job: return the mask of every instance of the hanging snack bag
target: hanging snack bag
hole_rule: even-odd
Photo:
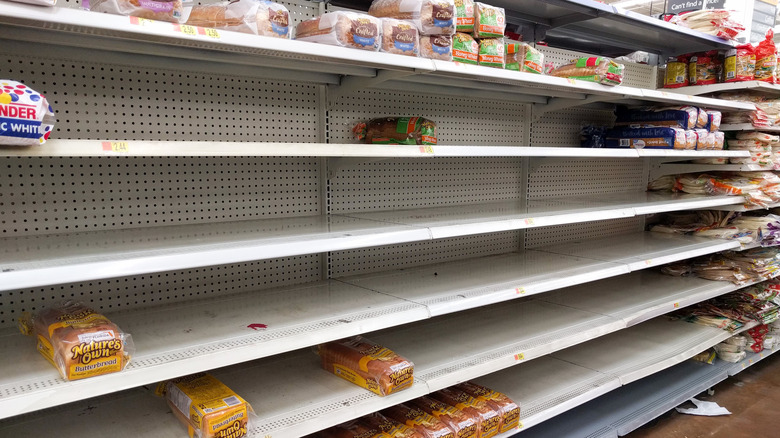
[[[589,57],[578,59],[569,64],[557,68],[550,73],[550,75],[560,77],[584,80],[609,85],[618,85],[623,82],[624,66],[615,62],[610,59],[601,57]]]
[[[44,96],[26,86],[16,81],[0,79],[0,145],[23,146],[42,144],[48,139],[53,129],[55,121],[54,111]]]
[[[438,35],[426,36],[420,36],[419,56],[424,58],[448,61],[452,61],[453,59],[452,53],[453,37],[452,35]]]
[[[234,0],[193,6],[187,21],[188,25],[247,33],[279,38],[290,39],[290,21],[288,9],[280,4],[263,0]]]
[[[453,36],[452,55],[452,61],[471,64],[478,64],[479,45],[475,39],[471,35],[459,32]]]
[[[720,66],[718,60],[718,51],[710,51],[696,54],[691,57],[688,65],[689,77],[689,81],[690,85],[709,85],[717,83],[718,79]]]
[[[504,8],[494,7],[483,3],[475,2],[474,14],[475,18],[473,33],[475,38],[503,38],[506,24],[505,16],[505,12]]]
[[[384,396],[409,388],[413,385],[413,363],[388,349],[360,336],[318,345],[317,351],[324,369],[335,374],[340,377],[379,395]]]
[[[481,40],[479,44],[479,56],[478,54],[479,65],[504,69],[505,63],[505,50],[503,41],[501,39],[493,38],[487,38]]]
[[[459,32],[472,33],[474,30],[474,24],[475,20],[474,15],[474,0],[454,0],[456,15],[456,31]]]
[[[381,23],[379,19],[371,15],[341,11],[324,13],[321,16],[300,22],[296,28],[296,39],[304,41],[354,48],[372,51],[378,51],[381,43]]]
[[[421,35],[451,35],[455,33],[455,7],[454,0],[374,0],[367,13],[375,17],[384,17],[405,20],[411,20],[417,27]]]
[[[505,43],[506,58],[505,69],[538,74],[542,74],[544,62],[543,54],[528,44],[524,43]]]
[[[175,416],[187,427],[189,436],[193,438],[219,438],[226,437],[237,438],[246,437],[248,431],[251,426],[252,408],[246,401],[216,378],[208,374],[201,373],[178,378],[159,384],[156,391],[158,395],[164,396]]]
[[[743,44],[727,51],[724,63],[724,82],[730,82],[749,81],[754,80],[756,61],[756,57],[754,49],[751,44]]]
[[[181,0],[146,0],[142,1],[136,0],[90,0],[87,7],[92,11],[131,16],[153,20],[163,21],[177,23],[185,23],[189,16],[192,7],[190,2],[185,2]]]
[[[107,318],[81,303],[66,301],[56,306],[45,309],[35,315],[24,315],[19,322],[19,328],[25,334],[36,336],[38,351],[57,368],[63,378],[72,381],[121,371],[125,368],[134,352],[134,347],[131,336],[120,329]]]
[[[684,56],[673,58],[669,58],[668,62],[667,60],[664,84],[664,88],[677,88],[687,86],[689,85],[688,62],[688,58]]]
[[[420,117],[388,117],[384,118],[378,118],[359,123],[352,129],[357,139],[372,144],[398,144],[421,145],[433,145],[437,144],[436,130],[436,125],[433,121]]]
[[[379,47],[381,52],[391,53],[417,57],[419,44],[418,30],[410,21],[387,18],[381,18],[382,28],[382,45]]]
[[[773,40],[773,30],[769,29],[766,33],[766,38],[757,44],[755,51],[756,60],[754,77],[756,81],[761,81],[775,83],[777,79],[777,53],[775,44]]]

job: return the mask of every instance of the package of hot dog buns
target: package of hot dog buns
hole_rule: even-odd
[[[158,384],[156,393],[165,398],[174,415],[187,429],[190,438],[239,438],[247,436],[253,417],[252,408],[245,400],[219,380],[209,374],[203,373],[181,377]]]
[[[54,111],[44,96],[21,83],[5,79],[0,79],[0,145],[21,146],[36,145],[44,143],[49,137],[53,129],[55,121]]]
[[[289,12],[286,7],[280,4],[264,0],[232,0],[193,6],[187,21],[188,25],[232,31],[286,39],[290,39],[290,21]]]
[[[131,336],[124,332],[107,318],[82,303],[67,301],[60,304],[43,310],[33,315],[25,314],[19,321],[19,328],[23,333],[36,336],[38,351],[57,368],[63,378],[67,380],[77,380],[121,371],[125,368],[134,352],[134,346]]]
[[[317,347],[317,352],[320,357],[322,366],[325,370],[381,396],[385,396],[409,388],[413,385],[413,363],[387,348],[360,336],[322,344]]]
[[[617,63],[611,59],[600,57],[588,57],[586,58],[580,58],[571,62],[570,64],[564,65],[555,69],[549,73],[552,76],[583,80],[609,85],[619,85],[622,83],[624,74],[624,65]]]

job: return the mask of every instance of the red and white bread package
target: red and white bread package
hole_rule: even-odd
[[[48,139],[53,129],[55,121],[54,111],[43,95],[16,81],[0,79],[0,145],[23,146],[42,144]]]

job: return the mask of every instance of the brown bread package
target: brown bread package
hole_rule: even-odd
[[[357,419],[359,423],[371,428],[376,429],[383,433],[383,438],[426,438],[425,436],[413,428],[402,423],[389,418],[380,413],[373,413]]]
[[[67,380],[76,380],[121,371],[127,365],[134,350],[131,336],[124,332],[107,318],[81,303],[68,301],[44,310],[35,315],[24,315],[20,321],[20,330],[26,334],[34,334],[37,339],[37,346],[40,353],[57,368],[63,378]]]
[[[453,387],[454,388],[446,388],[431,394],[431,397],[446,404],[457,408],[480,419],[478,429],[480,438],[491,438],[498,434],[501,420],[500,412],[495,409],[484,400],[473,397],[465,392]]]
[[[504,394],[471,382],[466,382],[456,385],[456,388],[468,394],[473,397],[484,400],[498,412],[501,414],[501,422],[499,428],[499,433],[503,433],[515,429],[519,426],[520,410],[520,406]]]
[[[279,38],[290,38],[289,11],[283,5],[268,1],[246,0],[233,0],[194,6],[187,21],[189,25],[247,33]]]
[[[446,424],[435,417],[419,408],[413,407],[406,404],[400,404],[382,411],[382,414],[391,419],[405,424],[421,433],[424,438],[455,438],[455,432]]]
[[[421,117],[386,117],[369,120],[368,122],[361,122],[355,125],[352,130],[357,140],[372,144],[396,144],[419,145],[433,145],[437,144],[436,124],[434,122]]]
[[[416,26],[422,35],[451,35],[455,33],[456,23],[454,0],[374,0],[367,13],[376,17],[384,17],[407,20],[411,20]]]
[[[338,425],[311,435],[305,438],[370,438],[382,438],[382,432],[353,420],[349,422]]]
[[[360,336],[351,338],[319,345],[318,352],[324,369],[342,378],[369,390],[381,396],[385,396],[413,386],[413,363],[382,346]]]
[[[448,35],[434,35],[430,36],[420,36],[420,47],[419,56],[424,58],[448,61],[452,61],[452,45],[453,43],[452,36]]]
[[[410,21],[390,18],[381,18],[382,28],[382,44],[380,48],[382,52],[398,54],[410,56],[417,56],[419,49],[419,37],[417,28]]]
[[[465,412],[427,396],[422,396],[407,403],[409,406],[419,408],[443,422],[449,426],[455,434],[455,438],[479,438],[479,422],[481,421],[480,416]]]
[[[344,11],[328,12],[315,18],[300,22],[296,28],[296,39],[304,41],[354,48],[372,51],[378,51],[381,43],[381,23],[379,19],[370,15]]]

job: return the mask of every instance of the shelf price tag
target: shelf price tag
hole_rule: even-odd
[[[148,19],[131,16],[129,18],[131,24],[135,25],[144,26],[150,25],[155,21]]]
[[[570,84],[575,85],[576,85],[576,80],[571,78],[567,78],[567,80]]]
[[[434,152],[433,147],[429,145],[424,145],[426,146],[420,146],[419,149],[421,153],[428,154],[433,154]]]
[[[652,259],[648,259],[644,261],[646,266],[651,266],[653,263]]]
[[[524,295],[526,292],[525,288],[519,287],[515,289],[517,295]]]
[[[519,422],[517,428],[517,430],[519,430],[523,428],[524,427],[522,422]]]
[[[129,142],[102,142],[102,150],[106,152],[125,153],[129,152]]]
[[[197,31],[199,35],[203,35],[216,39],[220,39],[220,35],[218,31],[215,29],[209,28],[205,28],[197,27]]]
[[[679,308],[680,305],[679,302],[675,302],[673,305],[673,306],[675,309]]]
[[[184,34],[194,36],[198,34],[197,30],[195,26],[185,25],[174,25],[174,30],[178,32],[180,32]]]
[[[518,354],[517,353],[514,357],[516,361],[521,361],[525,359],[523,352]]]
[[[528,218],[524,220],[525,225],[527,226],[531,226],[535,225],[535,223],[534,218]]]

